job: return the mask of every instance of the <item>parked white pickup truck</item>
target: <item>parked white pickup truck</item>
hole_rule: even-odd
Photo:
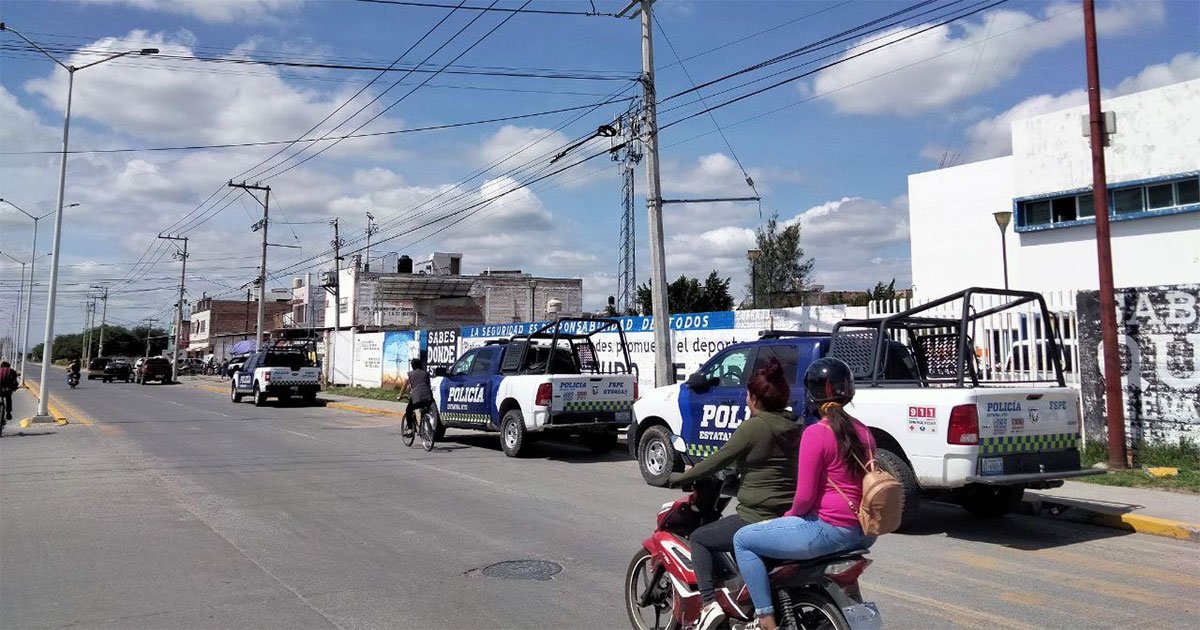
[[[308,404],[315,404],[320,387],[320,371],[304,352],[291,349],[267,349],[250,356],[239,370],[232,374],[230,387],[231,401],[238,404],[244,396],[251,396],[255,406],[263,406],[269,397],[275,397],[281,401],[297,398]]]
[[[439,433],[447,427],[500,432],[503,451],[510,457],[520,456],[529,444],[539,436],[548,434],[577,435],[595,452],[607,452],[617,445],[618,430],[628,425],[632,418],[631,408],[637,396],[636,376],[630,373],[603,374],[591,336],[599,332],[619,332],[624,349],[624,336],[618,320],[571,318],[557,320],[528,335],[497,341],[464,353],[449,370],[438,369],[432,382]],[[627,355],[623,365],[630,365]]]
[[[802,375],[813,360],[830,355],[846,361],[855,372],[857,392],[849,411],[872,429],[878,446],[877,460],[906,486],[905,519],[913,518],[922,492],[949,491],[968,511],[985,516],[1001,515],[1019,505],[1024,489],[1060,486],[1062,479],[1102,472],[1080,469],[1079,451],[1080,421],[1078,391],[1065,386],[1056,337],[1047,337],[1054,372],[1043,379],[1025,370],[1018,380],[985,380],[977,365],[975,342],[971,335],[981,321],[1004,311],[1017,311],[1011,321],[1028,327],[1032,316],[1052,321],[1039,293],[972,289],[881,319],[843,321],[830,333],[765,332],[759,341],[735,344],[713,357],[684,383],[651,390],[633,406],[636,424],[629,432],[630,448],[648,484],[663,485],[670,472],[681,469],[682,463],[671,444],[674,436],[682,437],[690,455],[704,457],[718,449],[750,413],[745,404],[746,382],[755,369],[772,357],[781,361],[792,390],[791,406],[807,424],[815,420],[802,388]],[[963,309],[986,295],[1003,303],[1001,307]],[[944,317],[947,307],[968,315],[955,318]]]

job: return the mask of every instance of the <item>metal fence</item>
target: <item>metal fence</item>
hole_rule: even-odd
[[[977,320],[968,332],[975,345],[976,367],[981,380],[996,384],[1051,380],[1056,378],[1047,340],[1053,334],[1060,348],[1064,375],[1068,385],[1078,388],[1080,383],[1078,318],[1076,308],[1076,291],[1057,291],[1044,294],[1050,315],[1050,322],[1045,321],[1036,303],[1010,309]],[[896,314],[933,300],[904,298],[871,301],[868,306],[868,317],[873,319]],[[972,299],[971,309],[981,312],[1004,303],[1001,297],[982,295]],[[958,319],[962,313],[961,300],[938,308],[932,315]]]

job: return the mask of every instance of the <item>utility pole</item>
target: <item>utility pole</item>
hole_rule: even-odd
[[[642,128],[644,140],[647,180],[647,207],[649,226],[651,285],[655,348],[655,377],[657,387],[674,384],[674,369],[669,325],[670,315],[667,298],[667,289],[658,148],[653,46],[652,0],[639,0],[636,4],[640,5],[641,20],[642,72],[640,80],[643,90],[642,98],[644,109]],[[631,2],[618,16],[623,16],[635,3]]]
[[[103,293],[100,297],[102,304],[102,313],[97,352],[97,356],[101,357],[105,356],[104,349],[104,337],[106,322],[106,311],[108,295],[108,287],[99,285],[90,285],[94,289],[103,289]]]
[[[255,351],[262,350],[265,320],[266,276],[266,270],[268,238],[270,187],[258,184],[250,185],[244,181],[237,185],[230,180],[229,187],[240,188],[247,191],[256,190],[265,192],[265,201],[259,201],[263,209],[263,219],[253,227],[256,232],[260,227],[262,231],[262,246],[260,272],[258,280],[259,296],[257,315],[256,342]],[[258,198],[251,193],[252,196],[257,202]]]
[[[332,242],[334,250],[334,275],[333,284],[334,306],[334,331],[330,338],[328,349],[328,382],[335,382],[336,363],[335,358],[336,342],[341,323],[340,312],[340,247],[342,243],[339,232],[339,219],[335,218],[330,223],[334,230],[334,238]],[[328,293],[328,285],[325,289]]]
[[[364,256],[364,261],[365,263],[364,270],[370,272],[370,249],[371,237],[376,231],[374,224],[374,217],[372,213],[368,212],[366,214],[368,220],[366,234],[366,244]]]
[[[159,321],[157,318],[146,318],[145,320],[147,328],[146,335],[146,346],[145,355],[143,362],[149,358],[150,354],[150,344],[152,329],[152,324]]]
[[[182,252],[177,251],[174,256],[182,261],[181,277],[175,324],[175,331],[173,347],[172,370],[171,382],[177,382],[183,321],[183,309],[185,292],[186,264],[188,256],[188,237],[177,237],[159,235],[160,239],[183,242]]]
[[[614,123],[618,134],[612,137],[613,151],[610,158],[618,162],[622,177],[622,216],[620,224],[620,244],[616,304],[624,315],[636,311],[637,307],[635,204],[634,200],[635,188],[634,179],[635,167],[642,159],[640,116],[641,104],[636,103]]]
[[[1101,105],[1094,0],[1083,0],[1091,147],[1093,179],[1093,198],[1099,270],[1099,305],[1101,325],[1105,389],[1107,436],[1110,469],[1126,469],[1128,465],[1119,353],[1117,339],[1116,309],[1109,221],[1106,170],[1104,150],[1106,133]]]

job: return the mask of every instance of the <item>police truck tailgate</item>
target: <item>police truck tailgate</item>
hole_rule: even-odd
[[[632,419],[631,410],[636,397],[636,377],[632,375],[619,374],[599,376],[553,376],[550,381],[552,389],[551,413],[580,414],[589,414],[601,412],[614,413],[613,422],[628,422]]]
[[[975,390],[979,435],[979,462],[974,481],[986,483],[1015,483],[1021,481],[1036,481],[1038,477],[1063,478],[1050,473],[1076,471],[1079,467],[1078,447],[1080,424],[1076,393],[1068,388],[997,388]]]

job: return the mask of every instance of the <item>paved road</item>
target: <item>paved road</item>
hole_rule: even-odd
[[[570,445],[541,444],[530,459],[504,458],[494,436],[451,432],[446,443],[431,453],[403,446],[392,419],[324,408],[258,408],[186,386],[146,386],[84,382],[77,390],[54,393],[92,424],[34,425],[24,436],[0,439],[0,627],[231,628],[628,628],[619,594],[625,566],[650,528],[658,506],[676,493],[643,485],[634,464],[620,455],[597,457]],[[863,590],[879,604],[891,628],[1180,628],[1200,622],[1200,545],[1016,515],[992,522],[974,520],[956,507],[934,505],[914,533],[885,536],[876,546]],[[543,558],[564,566],[549,582],[485,578],[478,570],[496,561]],[[32,411],[29,394],[20,393],[17,411]]]

